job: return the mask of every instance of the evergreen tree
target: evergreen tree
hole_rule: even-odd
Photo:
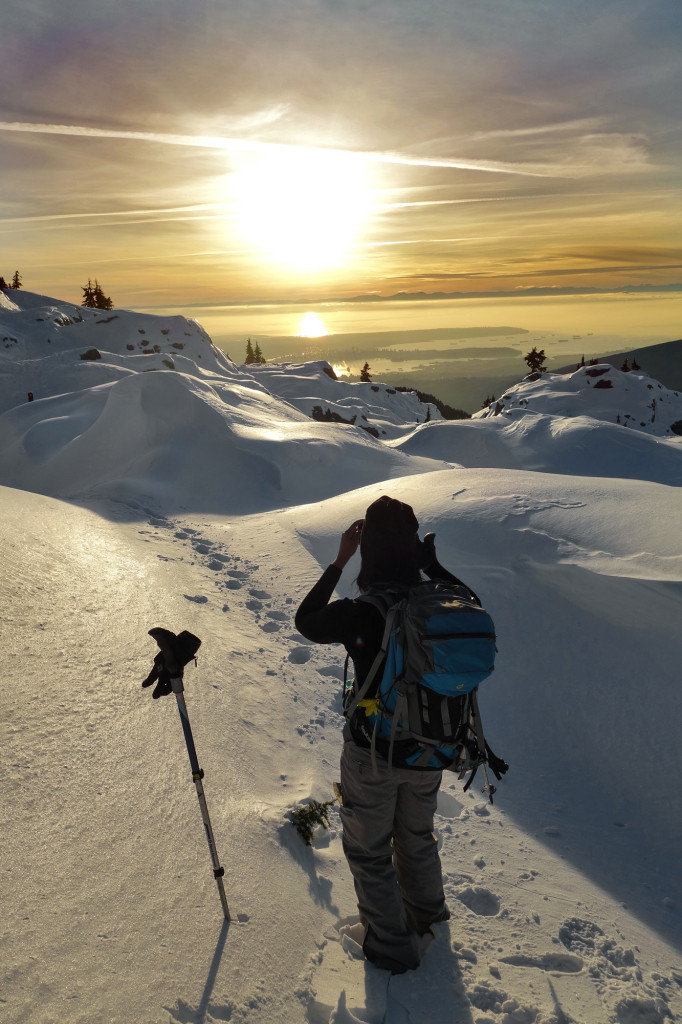
[[[88,279],[88,285],[82,288],[83,294],[83,298],[81,304],[83,307],[90,308],[96,308],[94,294],[94,289],[90,279]]]
[[[103,291],[97,280],[95,282],[94,294],[96,306],[97,309],[110,310],[115,307],[111,298],[104,295]]]
[[[370,370],[371,368],[368,362],[365,363],[361,371],[360,378],[360,382],[371,382],[372,378],[370,374]]]
[[[524,361],[528,364],[531,372],[544,372],[546,369],[545,363],[546,359],[545,351],[543,350],[538,351],[536,347],[532,347],[534,348],[524,357]]]
[[[5,277],[0,276],[0,290],[5,290],[9,287],[8,286],[4,278]]]
[[[21,276],[18,270],[16,270],[13,277],[11,287],[14,289],[20,289],[22,286],[21,280]]]
[[[255,355],[251,341],[251,339],[249,338],[246,345],[246,352],[245,365],[250,365],[254,363],[255,359]]]
[[[96,278],[94,286],[93,287],[91,280],[88,278],[88,285],[82,288],[83,294],[83,298],[81,303],[82,307],[105,310],[110,310],[114,308],[112,298],[105,296],[103,291]]]
[[[630,372],[630,366],[629,366],[627,358],[626,358],[620,368],[621,372]]]
[[[632,371],[637,371],[641,369],[640,365],[639,365],[636,360],[634,356],[633,358],[631,368]]]
[[[256,342],[255,347],[253,351],[253,362],[260,364],[265,364],[266,360],[262,353],[258,342]]]

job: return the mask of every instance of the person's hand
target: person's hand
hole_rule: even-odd
[[[341,536],[338,553],[333,563],[338,569],[343,569],[352,556],[355,554],[360,543],[364,521],[362,518],[354,522]]]
[[[422,541],[418,541],[417,554],[420,569],[426,569],[437,561],[435,549],[435,533],[431,532],[426,535]]]

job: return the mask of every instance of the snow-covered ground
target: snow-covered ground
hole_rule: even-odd
[[[445,424],[412,397],[331,380],[319,364],[248,371],[227,361],[194,322],[116,310],[98,314],[29,293],[0,294],[0,464],[5,662],[1,790],[2,900],[0,1019],[4,1022],[91,1024],[344,1024],[357,1020],[388,1024],[656,1024],[682,1019],[682,753],[680,749],[682,630],[682,438],[614,422],[619,411],[642,423],[652,390],[676,419],[675,395],[649,379],[609,370],[614,387],[594,390],[591,377],[545,375],[498,415]],[[286,816],[308,799],[331,800],[340,750],[342,650],[309,645],[292,627],[296,605],[336,553],[338,534],[382,492],[412,503],[425,531],[436,530],[438,555],[481,595],[497,623],[498,669],[480,694],[490,744],[512,764],[491,807],[476,785],[464,795],[456,778],[444,777],[436,823],[452,920],[441,925],[418,970],[393,978],[365,963],[339,927],[357,914],[336,813],[308,849]],[[186,695],[233,919],[224,925],[175,702],[140,689],[157,648],[146,631],[155,625],[192,630],[202,639],[198,667],[186,671]],[[314,421],[306,400],[357,417],[355,425]],[[338,592],[351,595],[357,566],[350,563]],[[381,435],[376,439],[358,424],[364,414]],[[609,390],[620,393],[618,409],[602,404]],[[160,352],[140,354],[145,336]],[[93,346],[102,358],[80,359]]]

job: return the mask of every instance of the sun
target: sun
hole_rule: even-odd
[[[251,157],[250,163],[236,174],[234,180],[237,222],[246,243],[258,246],[269,259],[292,269],[311,270],[329,268],[341,263],[350,251],[371,208],[371,193],[366,164],[355,155],[306,149],[283,148]]]

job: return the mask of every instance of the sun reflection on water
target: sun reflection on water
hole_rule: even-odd
[[[300,319],[297,334],[298,337],[307,338],[320,338],[328,335],[329,333],[323,322],[317,313],[310,311],[304,314]]]

